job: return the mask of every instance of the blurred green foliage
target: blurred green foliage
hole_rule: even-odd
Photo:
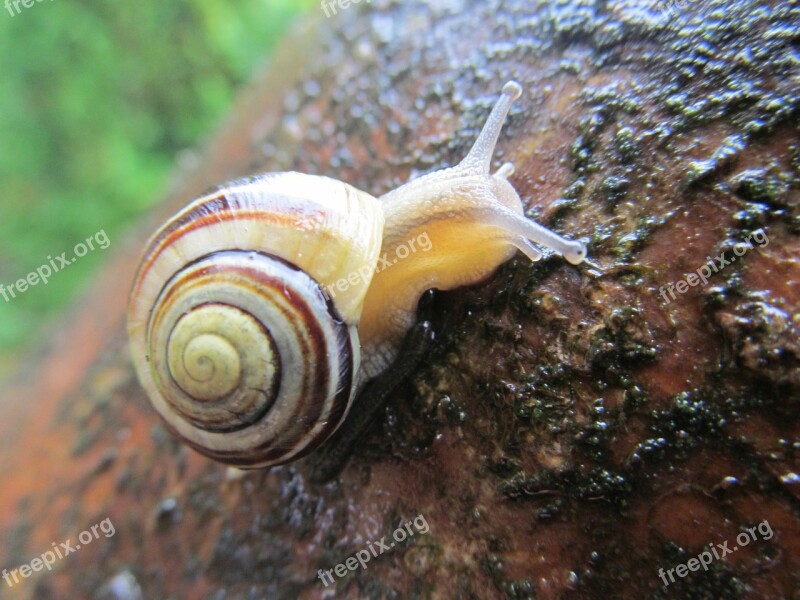
[[[142,0],[119,2],[94,0],[43,0],[13,16],[0,5],[0,186],[0,284],[10,285],[64,250],[70,255],[75,244],[103,229],[111,239],[111,253],[116,235],[159,198],[178,151],[194,146],[212,131],[231,104],[237,84],[245,83],[295,16],[312,5],[311,0]],[[56,275],[45,285],[35,286],[8,303],[0,296],[0,371],[14,349],[36,338],[37,326],[65,305],[103,259],[104,251],[95,251]]]

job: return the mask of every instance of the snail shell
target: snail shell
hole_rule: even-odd
[[[191,203],[158,231],[149,243],[135,282],[129,312],[129,331],[137,373],[153,404],[174,432],[203,454],[230,464],[253,467],[289,461],[311,450],[331,435],[345,417],[357,385],[360,348],[355,323],[369,280],[347,288],[334,303],[320,290],[367,262],[376,263],[384,218],[376,199],[344,183],[329,178],[285,173],[239,180]]]
[[[195,201],[171,218],[150,240],[135,280],[129,308],[128,326],[134,366],[154,407],[174,433],[206,456],[241,467],[269,466],[296,459],[326,441],[345,419],[361,384],[383,372],[395,360],[404,336],[415,321],[418,299],[429,288],[449,289],[482,281],[519,249],[534,261],[543,255],[530,241],[547,246],[575,265],[586,259],[585,245],[565,239],[524,217],[520,198],[507,179],[514,171],[510,162],[491,175],[491,159],[502,125],[522,87],[509,81],[469,155],[456,166],[423,176],[377,199],[345,183],[330,178],[294,173],[277,173],[234,181]],[[407,255],[390,268],[377,268],[379,256],[399,256],[398,247],[424,234],[431,243],[425,251]]]

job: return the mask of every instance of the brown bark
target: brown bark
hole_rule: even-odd
[[[698,0],[663,14],[642,2],[493,0],[473,3],[376,2],[349,9],[293,35],[200,161],[183,172],[159,214],[119,252],[90,294],[4,394],[0,439],[0,567],[12,569],[109,516],[117,530],[12,588],[0,587],[14,598],[132,597],[137,584],[146,598],[333,598],[316,576],[421,513],[431,528],[336,581],[336,598],[793,598],[800,587],[800,478],[798,264],[800,145],[798,115],[800,10],[796,3]],[[526,88],[500,140],[495,164],[511,159],[518,168],[512,180],[534,217],[566,234],[590,238],[590,256],[604,268],[599,276],[554,257],[535,264],[515,258],[483,285],[447,294],[436,305],[437,342],[430,361],[393,398],[338,480],[324,486],[310,483],[305,462],[234,477],[167,435],[131,372],[123,328],[124,308],[137,254],[154,222],[207,187],[245,173],[291,169],[334,176],[378,195],[418,173],[454,163],[467,151],[504,81],[514,77]],[[737,534],[766,520],[773,532],[665,588],[657,571],[685,563],[713,544],[737,545]],[[658,289],[693,272],[763,227],[769,239],[666,304]],[[128,596],[102,585],[128,571]]]

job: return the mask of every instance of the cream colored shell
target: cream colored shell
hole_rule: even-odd
[[[172,218],[151,240],[135,282],[129,312],[129,332],[134,364],[153,405],[172,429],[194,447],[211,457],[242,466],[264,466],[296,458],[325,440],[346,416],[358,385],[360,347],[355,326],[371,276],[352,281],[332,299],[322,286],[332,286],[365,264],[375,264],[381,241],[383,216],[376,199],[345,184],[328,178],[282,173],[236,182],[196,201]]]

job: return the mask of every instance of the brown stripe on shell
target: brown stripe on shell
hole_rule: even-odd
[[[317,448],[329,438],[338,427],[349,403],[353,384],[353,370],[348,360],[343,360],[340,378],[342,382],[334,399],[328,424],[304,450],[296,454],[292,453],[295,446],[276,446],[267,451],[264,444],[252,449],[244,451],[230,451],[210,449],[199,445],[181,436],[167,422],[167,428],[175,435],[183,439],[187,444],[203,455],[221,462],[242,468],[258,468],[272,466],[300,458]],[[342,356],[349,356],[352,352],[350,337],[346,330],[340,337],[341,347],[347,351]]]
[[[291,417],[297,424],[289,439],[282,437],[279,446],[268,441],[247,450],[247,456],[242,456],[240,451],[233,451],[198,449],[209,456],[224,462],[241,466],[252,466],[278,464],[290,458],[294,459],[307,453],[327,439],[337,427],[349,403],[353,382],[353,374],[349,358],[353,353],[348,328],[339,317],[331,315],[341,326],[337,328],[336,352],[344,348],[345,353],[340,353],[340,361],[344,363],[345,368],[340,364],[338,376],[339,384],[328,415],[328,423],[301,452],[294,454],[294,450],[303,442],[310,432],[319,422],[324,406],[324,401],[307,401],[319,396],[305,388],[302,397]],[[317,356],[327,355],[323,334],[319,328],[310,332]],[[311,389],[326,389],[328,385],[328,373],[323,369],[317,369]],[[310,312],[304,312],[301,322],[310,316]],[[320,297],[324,299],[324,295],[319,291]],[[308,305],[303,303],[304,309]]]
[[[313,419],[306,419],[306,427],[297,429],[297,435],[282,448],[276,447],[268,450],[264,447],[263,459],[272,462],[280,462],[280,458],[291,452],[300,444],[296,443],[301,440],[308,443],[299,453],[292,454],[292,459],[299,458],[317,447],[328,438],[339,425],[340,420],[348,405],[353,386],[353,376],[349,358],[352,354],[352,348],[348,328],[341,320],[336,320],[343,326],[337,328],[336,350],[340,357],[339,371],[337,379],[341,382],[338,386],[328,414],[327,423],[325,427],[317,433],[312,441],[308,442],[304,439],[312,429],[318,425],[322,411],[322,403],[319,403],[320,410]],[[317,369],[317,376],[322,375],[322,369]],[[260,450],[265,445],[262,445],[253,450]],[[346,379],[346,384],[342,385],[342,379]],[[345,348],[346,353],[339,352]],[[303,417],[307,417],[305,409]],[[341,344],[346,339],[346,345]],[[298,409],[303,408],[298,404]],[[324,297],[320,291],[320,296]]]
[[[339,371],[341,384],[337,390],[337,394],[331,408],[326,426],[319,432],[314,441],[309,444],[305,449],[292,458],[299,458],[304,456],[320,446],[338,429],[350,403],[350,396],[353,390],[355,373],[353,371],[351,357],[353,352],[351,338],[346,327],[337,341],[337,347],[344,350],[339,353],[340,360]],[[338,321],[343,322],[336,309],[333,300],[322,294],[328,306],[329,314]],[[342,401],[340,401],[343,391],[345,394]]]
[[[329,413],[328,423],[300,453],[294,453],[296,443],[276,445],[265,443],[244,451],[208,449],[188,440],[185,441],[196,450],[212,459],[244,468],[257,468],[275,465],[302,457],[316,448],[329,438],[338,427],[348,407],[354,383],[354,372],[349,358],[353,352],[350,335],[346,327],[338,329],[337,347],[342,349],[339,376],[340,383]],[[302,438],[318,423],[318,418],[309,422],[310,426],[298,432]],[[319,401],[320,411],[323,403]],[[334,318],[340,321],[337,314]],[[329,310],[333,307],[329,302]]]
[[[294,447],[284,448],[276,448],[269,452],[257,455],[258,459],[236,463],[240,466],[268,466],[284,462],[283,457],[290,455],[290,459],[294,460],[306,455],[324,443],[338,428],[349,406],[354,384],[354,373],[350,359],[353,353],[352,342],[347,328],[338,328],[337,348],[342,350],[339,354],[340,358],[339,373],[339,385],[330,410],[326,426],[318,432],[314,439],[300,452],[292,454]],[[342,322],[336,311],[332,301],[326,299],[329,311],[333,318],[340,322]]]
[[[212,257],[227,254],[235,256],[235,252],[221,252],[207,255],[190,264],[183,270],[177,273],[167,282],[159,295],[156,306],[165,305],[174,294],[186,294],[196,287],[202,286],[207,278],[223,269],[212,261],[188,275],[185,271],[194,264],[205,261]],[[264,272],[248,266],[240,266],[233,268],[226,263],[225,272],[234,273],[240,276],[243,282],[256,281],[260,283],[262,287],[278,288],[276,283],[282,286],[282,282],[264,276]],[[325,356],[319,352],[324,348],[323,336],[317,328],[312,336],[312,343],[316,343],[316,347],[305,346],[305,339],[299,336],[298,341],[304,345],[302,351],[305,356],[315,351],[317,356]],[[200,422],[188,415],[170,402],[169,397],[165,395],[168,404],[181,416],[188,422],[201,429],[212,432],[225,432],[226,428],[217,427],[209,428],[206,422]],[[301,306],[295,304],[295,308],[302,308],[299,318],[293,313],[282,310],[283,315],[295,326],[311,321],[311,313],[305,303]],[[150,338],[149,332],[160,325],[161,321],[152,315],[147,327],[148,335],[148,347]],[[308,387],[308,381],[304,376],[302,380],[303,386],[303,397],[308,397],[313,393]],[[252,425],[252,423],[245,423],[240,426],[231,426],[228,431],[238,431]],[[261,255],[278,261],[298,272],[295,267],[278,258],[263,254]],[[216,304],[231,306],[228,302],[216,302],[212,300],[202,305]],[[250,315],[257,321],[262,328],[266,330],[266,325],[256,318],[255,315]],[[294,417],[301,411],[303,407],[297,406],[292,416]],[[326,389],[328,380],[324,380],[322,386],[313,389]],[[253,293],[258,293],[258,287],[253,284],[252,289]],[[163,289],[170,288],[165,295]],[[314,384],[320,386],[319,379]],[[252,251],[247,254],[260,254]],[[241,307],[232,306],[239,311]],[[180,385],[173,380],[180,390]],[[317,420],[320,415],[314,415]],[[262,417],[267,414],[263,412]]]
[[[206,279],[218,271],[217,266],[211,263],[187,275],[186,270],[196,263],[205,260],[212,254],[187,264],[184,269],[176,273],[166,282],[156,300],[155,307],[165,306],[176,294],[186,295],[190,294],[194,288],[201,288],[205,283]],[[274,405],[274,401],[268,402],[266,410],[258,411],[249,422],[243,421],[238,425],[215,426],[213,420],[205,421],[199,421],[180,409],[178,405],[171,403],[169,394],[162,394],[170,407],[186,421],[201,429],[212,432],[221,432],[236,431],[246,428],[265,416],[268,409]],[[158,317],[163,313],[153,310],[150,314],[146,329],[146,342],[149,350],[151,342],[151,331],[160,326],[162,322]],[[192,307],[191,312],[204,306],[215,305],[224,305],[242,311],[241,307],[236,306],[227,302],[215,301],[209,301]],[[251,315],[266,336],[271,337],[269,332],[260,320]],[[170,371],[166,369],[172,381],[181,393],[185,393]],[[278,355],[276,374],[279,378],[282,372],[281,359]],[[276,394],[280,391],[279,383],[272,386],[277,387]],[[165,295],[164,288],[169,288]],[[192,398],[188,393],[187,397]]]
[[[316,397],[313,390],[327,390],[330,374],[324,369],[316,369],[313,381],[302,378],[303,390],[301,398],[290,417],[296,424],[289,439],[285,439],[285,433],[278,434],[279,445],[275,444],[276,439],[269,440],[253,448],[244,450],[221,450],[206,448],[186,438],[185,442],[199,452],[211,458],[240,466],[266,466],[303,455],[320,445],[335,431],[347,409],[352,391],[354,373],[351,365],[352,347],[348,327],[339,316],[331,300],[325,297],[317,284],[318,295],[327,305],[329,313],[339,326],[335,328],[336,337],[336,351],[343,350],[340,354],[337,390],[327,417],[327,424],[303,450],[296,455],[291,454],[319,422],[324,406],[324,401],[306,402],[302,400]],[[296,298],[303,300],[302,294],[295,294],[293,306],[297,313],[284,312],[288,321],[301,324],[310,322],[312,314],[310,307],[306,302],[297,303]],[[315,356],[327,356],[327,348],[321,327],[308,330],[311,348],[303,348],[304,353],[313,352]],[[258,269],[248,266],[238,266],[233,271],[246,279],[254,279],[274,289],[276,281]],[[193,280],[199,280],[217,272],[214,264],[202,267],[181,283],[182,293],[186,292],[186,285]],[[181,273],[167,281],[158,297],[159,302],[168,301],[176,291],[175,286],[162,298],[164,291]],[[297,267],[278,257],[253,251],[239,251],[261,255],[279,262],[296,271]],[[234,253],[228,251],[206,255],[187,264],[185,268],[219,254]],[[154,324],[152,313],[147,328],[148,333]],[[194,419],[186,419],[191,423],[195,423]],[[175,430],[167,423],[170,430]],[[266,417],[267,411],[261,414]],[[295,319],[287,318],[295,315]]]
[[[264,207],[244,206],[225,194],[231,186],[219,189],[216,194],[199,203],[191,205],[172,219],[152,237],[148,244],[135,278],[133,293],[138,293],[140,285],[152,265],[162,253],[165,247],[172,245],[176,240],[202,227],[223,222],[252,219],[277,225],[289,226],[299,230],[311,228],[311,224],[323,218],[323,213],[298,208],[293,210],[289,201],[282,208],[282,212],[267,212]],[[237,185],[247,185],[247,180],[231,183]],[[302,222],[307,224],[301,227]]]

